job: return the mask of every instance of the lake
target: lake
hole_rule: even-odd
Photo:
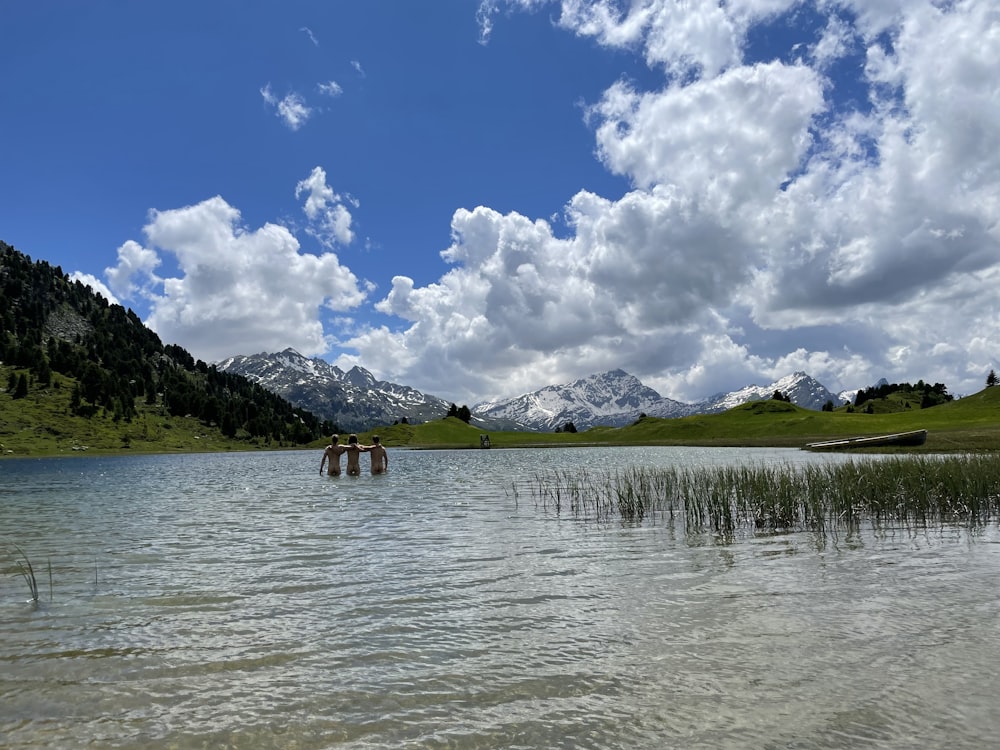
[[[865,530],[858,533],[745,535],[732,541],[683,533],[662,518],[631,525],[554,514],[514,487],[550,472],[650,466],[837,461],[841,456],[775,449],[563,448],[453,451],[391,450],[388,475],[332,478],[319,474],[319,451],[0,460],[0,748],[18,748],[844,748],[985,747],[1000,744],[1000,536],[999,527]],[[34,567],[41,596],[36,607],[14,561],[12,544],[20,545]]]

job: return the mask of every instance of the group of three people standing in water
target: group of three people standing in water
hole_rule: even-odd
[[[346,474],[357,477],[361,472],[359,457],[362,452],[369,453],[371,460],[371,474],[381,474],[386,472],[388,468],[388,457],[385,448],[381,445],[379,436],[373,436],[373,445],[365,446],[360,444],[356,435],[350,434],[347,445],[339,445],[339,436],[335,434],[331,436],[331,444],[325,448],[321,461],[320,470],[321,475],[326,464],[329,476],[337,476],[341,475],[340,456],[347,453],[347,461]]]

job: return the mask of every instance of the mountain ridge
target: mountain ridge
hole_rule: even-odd
[[[792,402],[805,408],[820,410],[829,401],[838,406],[842,400],[805,372],[793,373],[765,386],[750,385],[736,391],[718,394],[700,402],[684,403],[661,395],[621,369],[617,369],[593,375],[564,385],[553,385],[509,399],[497,399],[477,404],[472,411],[487,416],[500,416],[517,421],[528,429],[545,431],[560,428],[571,422],[577,430],[599,425],[619,427],[632,423],[642,415],[669,418],[718,413],[750,401],[770,399],[777,390]]]
[[[552,385],[510,398],[499,398],[478,403],[471,408],[473,424],[487,430],[553,431],[571,425],[580,431],[596,425],[619,427],[632,423],[642,415],[669,418],[721,412],[752,400],[770,399],[777,390],[797,405],[819,411],[828,400],[839,406],[844,401],[806,373],[798,371],[764,386],[751,385],[729,393],[722,393],[692,404],[665,397],[619,367],[564,384]],[[451,402],[404,385],[379,380],[359,365],[346,371],[321,359],[305,357],[290,347],[282,352],[232,356],[215,364],[221,371],[238,373],[319,416],[335,423],[344,431],[363,431],[381,424],[390,424],[404,420],[415,423],[441,418],[448,412]]]
[[[216,363],[218,370],[241,375],[317,415],[336,424],[342,432],[362,432],[375,426],[404,421],[418,423],[445,417],[452,403],[437,396],[425,394],[411,387],[377,379],[366,369],[357,365],[346,371],[319,358],[307,358],[291,347],[280,352],[233,356]],[[486,429],[500,430],[517,426],[500,420],[473,419],[473,423]]]

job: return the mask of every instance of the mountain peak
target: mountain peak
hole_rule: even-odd
[[[705,413],[718,413],[751,401],[769,399],[778,390],[793,403],[807,409],[819,410],[830,400],[836,405],[842,402],[840,396],[831,392],[805,372],[797,371],[765,386],[750,385],[733,392],[714,397],[698,405],[699,411]]]
[[[473,408],[474,412],[491,418],[512,420],[529,429],[549,432],[571,421],[577,429],[586,429],[595,425],[620,426],[633,422],[643,413],[659,416],[682,416],[686,411],[684,405],[661,396],[654,390],[644,385],[634,376],[619,368],[582,378],[567,384],[547,386],[539,390],[511,399],[503,399],[482,403]]]
[[[377,381],[371,373],[362,367],[355,365],[345,373],[344,380],[356,386],[368,388],[374,387]]]

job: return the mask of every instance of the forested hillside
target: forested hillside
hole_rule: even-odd
[[[6,380],[0,383],[0,399],[14,401],[68,388],[66,415],[75,419],[108,420],[111,425],[127,426],[142,413],[198,419],[206,430],[220,431],[227,439],[249,441],[259,445],[290,445],[307,443],[336,428],[241,376],[220,372],[173,344],[164,345],[133,311],[109,302],[78,281],[73,281],[57,266],[35,260],[0,241],[0,360]],[[0,443],[12,429],[0,420]],[[58,434],[61,426],[52,424],[45,429]]]

